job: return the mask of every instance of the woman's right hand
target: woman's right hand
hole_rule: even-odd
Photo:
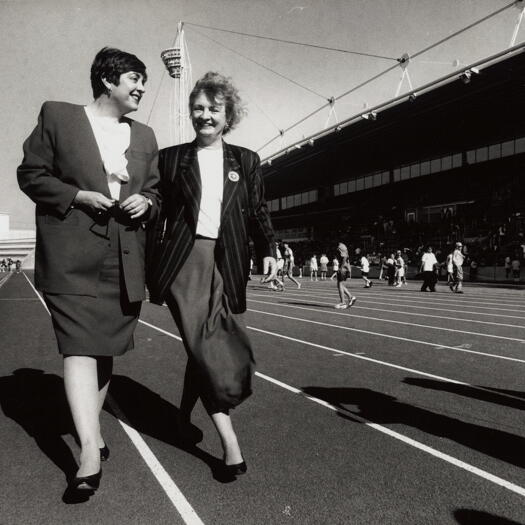
[[[100,192],[83,190],[79,190],[74,200],[74,206],[81,206],[86,208],[97,213],[102,213],[114,206],[116,201],[108,198]]]

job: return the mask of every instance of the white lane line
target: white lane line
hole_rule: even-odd
[[[416,312],[410,312],[398,310],[387,310],[383,308],[377,308],[362,306],[361,296],[357,295],[359,300],[359,305],[353,307],[353,309],[364,310],[377,311],[392,315],[415,316],[451,320],[459,322],[482,324],[505,327],[525,329],[523,325],[510,324],[462,318],[428,314]],[[313,296],[310,295],[311,299],[305,299],[304,296],[299,296],[294,293],[292,299],[300,299],[304,302],[315,304],[329,305],[333,306],[335,301],[329,303],[318,300],[317,298],[326,299],[331,297],[325,295]],[[428,308],[417,306],[405,305],[396,303],[397,308],[402,307],[437,310],[443,310],[435,308]],[[268,298],[269,294],[262,294],[250,293],[247,297],[264,297]],[[373,304],[384,304],[391,307],[392,303],[373,301]],[[464,314],[469,313],[475,315],[480,315],[476,312],[466,312],[457,310],[456,312]],[[486,315],[504,317],[512,317],[499,314],[481,314]],[[525,317],[517,317],[520,319],[525,319]],[[286,296],[280,296],[278,297],[289,298]],[[446,312],[454,312],[451,309]]]
[[[452,300],[432,294],[429,299],[435,304],[438,304],[444,308],[450,306],[458,307],[459,306],[467,305],[472,308],[489,310],[517,312],[523,312],[523,305],[517,304],[508,304],[500,302],[494,303],[481,301],[475,298],[468,298],[462,294],[462,300]],[[389,295],[394,301],[401,300],[424,304],[428,304],[428,302],[423,299],[416,299],[411,295],[404,295],[403,292],[396,293],[393,291],[391,296]],[[372,299],[376,297],[373,292],[359,292],[359,295]],[[514,307],[517,309],[508,308],[506,307]],[[357,290],[359,288],[351,288]],[[500,307],[504,305],[504,309]]]
[[[372,358],[356,353],[348,352],[334,348],[300,339],[295,338],[274,332],[248,326],[251,330],[291,341],[308,346],[310,346],[324,350],[366,361],[396,369],[417,374],[423,376],[454,384],[466,386],[476,390],[510,399],[517,400],[523,403],[525,400],[521,397],[499,392],[495,392],[490,389],[474,385],[442,376],[436,375],[384,361]]]
[[[249,308],[248,311],[276,317],[285,318],[318,325],[336,328],[349,331],[393,339],[420,344],[428,346],[443,348],[461,352],[470,353],[500,359],[512,361],[521,363],[525,363],[522,359],[504,356],[472,350],[455,346],[443,345],[426,341],[417,340],[403,337],[360,329],[354,328],[306,319],[269,312],[257,310]]]
[[[284,294],[280,293],[279,297],[287,297],[300,298],[309,297],[311,300],[315,300],[319,298],[329,299],[335,303],[339,299],[338,294],[327,291],[323,293],[315,294],[311,293],[307,294],[301,293],[297,291],[291,292],[284,292]],[[525,316],[518,316],[506,314],[498,314],[491,312],[482,312],[463,310],[465,309],[459,310],[451,309],[447,307],[446,310],[447,313],[455,313],[470,314],[480,316],[500,317],[512,319],[520,319],[525,320]],[[384,304],[393,307],[393,301],[387,302],[378,301],[378,298],[385,299],[384,295],[371,297],[358,293],[357,295],[361,302],[376,304]],[[398,307],[415,308],[423,310],[435,310],[443,312],[444,308],[443,306],[435,307],[423,306],[419,304],[412,305],[397,302],[394,304]],[[270,297],[275,295],[275,293],[259,293],[249,292],[249,296],[254,295]],[[425,302],[421,304],[429,304]],[[257,290],[261,292],[263,290]]]
[[[12,274],[10,273],[9,273],[1,278],[0,279],[0,288],[8,281]]]
[[[145,442],[140,434],[126,422],[125,416],[121,411],[114,399],[108,396],[108,403],[115,415],[118,421],[138,451],[167,495],[170,500],[179,513],[186,524],[191,525],[204,525],[204,524],[188,501],[170,476]]]
[[[268,376],[259,373],[258,376],[282,388],[332,410],[345,417],[349,417],[367,426],[383,433],[393,438],[451,464],[468,472],[500,486],[513,492],[521,496],[525,496],[525,488],[515,484],[447,454],[439,451],[433,448],[381,425],[374,423],[351,412],[343,410],[323,400],[307,394],[296,388]]]
[[[383,426],[367,420],[348,411],[344,411],[327,402],[304,393],[300,390],[290,386],[278,380],[259,372],[255,372],[256,376],[292,392],[333,410],[347,417],[353,418],[357,421],[420,450],[500,486],[525,497],[525,488],[521,487],[501,478],[426,445]],[[267,334],[274,335],[313,346],[379,363],[452,383],[468,386],[477,390],[481,390],[494,394],[494,392],[462,382],[390,364],[341,351],[320,345],[298,340],[248,326],[249,329]],[[139,321],[143,324],[175,339],[181,341],[180,337],[147,322]],[[506,395],[502,396],[524,401],[522,398]]]
[[[449,383],[465,386],[486,393],[523,402],[525,402],[523,398],[509,394],[494,391],[490,389],[453,379],[429,373],[380,360],[365,356],[360,353],[353,353],[295,338],[274,332],[268,331],[247,325],[248,329],[294,342],[332,352],[336,354],[355,358],[396,369]],[[139,319],[139,323],[143,324],[163,334],[182,342],[181,337],[176,335],[157,326]],[[411,342],[419,342],[408,339],[398,338]],[[446,347],[456,350],[456,347]],[[257,371],[254,375],[260,375]]]
[[[466,305],[472,308],[490,310],[518,312],[523,312],[523,304],[512,304],[485,302],[480,301],[475,298],[469,299],[462,295],[462,300],[453,301],[433,294],[431,299],[433,304],[439,305],[443,307],[451,306],[456,307]],[[412,302],[418,304],[428,304],[428,300],[420,299],[415,299],[413,295],[407,295],[401,291],[393,291],[387,296],[395,302],[401,300]],[[330,290],[323,288],[312,289],[307,287],[302,287],[301,290],[311,295],[327,293],[337,297],[337,292],[334,288],[333,293]],[[362,287],[352,287],[350,284],[350,288],[360,296],[372,300],[378,297],[375,292],[364,291]],[[500,308],[489,306],[476,306],[478,305],[492,305],[517,307],[517,310],[506,308]],[[302,293],[295,289],[290,291],[287,289],[284,294],[295,293]],[[266,288],[260,288],[250,287],[249,290],[263,291]],[[384,292],[380,298],[385,298]],[[469,304],[474,301],[476,304]]]
[[[204,525],[193,508],[172,479],[139,433],[122,420],[126,419],[120,408],[113,398],[108,393],[107,400],[118,421],[162,488],[186,524],[191,525]],[[29,279],[24,272],[24,275],[49,314],[51,314],[44,301]]]

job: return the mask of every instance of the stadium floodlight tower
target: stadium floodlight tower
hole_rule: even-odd
[[[174,80],[170,94],[170,102],[169,106],[170,112],[170,136],[172,143],[181,143],[189,141],[193,133],[189,117],[188,99],[192,86],[192,77],[191,64],[185,38],[183,24],[181,20],[177,26],[177,33],[173,47],[166,49],[161,53],[161,57],[169,74]]]

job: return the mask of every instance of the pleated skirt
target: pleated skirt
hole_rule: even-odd
[[[118,226],[113,217],[108,222],[108,250],[103,262],[98,281],[93,283],[93,287],[97,289],[97,297],[81,295],[44,293],[44,298],[51,315],[58,346],[59,353],[65,355],[102,356],[119,356],[132,349],[134,345],[133,336],[141,309],[141,302],[129,303],[122,278],[119,244]]]
[[[166,301],[178,327],[191,364],[197,373],[200,395],[204,404],[210,413],[225,411],[238,405],[252,393],[251,384],[255,365],[252,348],[242,314],[232,314],[224,290],[223,280],[215,262],[215,240],[198,238],[187,260],[172,284]]]

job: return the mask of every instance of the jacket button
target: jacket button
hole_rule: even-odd
[[[129,250],[125,249],[123,250],[123,254],[127,254],[126,255],[130,253]]]

